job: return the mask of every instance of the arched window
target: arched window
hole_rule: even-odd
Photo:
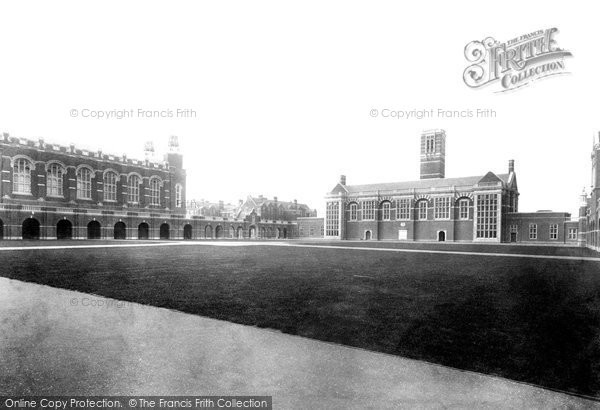
[[[14,162],[13,171],[13,192],[16,193],[31,194],[31,174],[32,166],[30,162],[24,158],[20,158]]]
[[[132,204],[136,204],[139,203],[139,192],[140,178],[136,175],[133,174],[129,176],[128,181],[128,202]]]
[[[91,179],[92,175],[90,169],[83,167],[77,171],[77,199],[91,199],[91,192],[92,188],[91,183]]]
[[[152,178],[150,181],[150,205],[157,206],[161,205],[160,204],[160,180],[157,178]]]
[[[177,184],[175,188],[175,206],[179,208],[180,207],[182,207],[182,199],[183,189],[181,185],[179,184]]]
[[[427,213],[428,205],[426,200],[422,200],[418,202],[418,220],[427,220]]]
[[[59,197],[63,197],[63,180],[64,170],[61,165],[56,163],[51,163],[47,170],[47,177],[46,181],[47,191],[47,196]]]
[[[104,174],[103,188],[104,192],[104,201],[117,201],[117,173],[109,171]]]
[[[391,218],[391,204],[389,201],[385,201],[382,205],[382,220],[389,221]]]
[[[468,220],[469,218],[469,199],[465,198],[463,198],[459,200],[459,219],[462,220]]]
[[[350,210],[349,219],[351,221],[356,221],[358,217],[358,204],[354,203],[352,203],[351,205],[350,203],[349,212]]]

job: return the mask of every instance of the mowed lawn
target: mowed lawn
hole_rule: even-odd
[[[265,245],[254,246],[182,246],[49,250],[37,249],[0,252],[0,276],[168,308],[234,322],[276,329],[292,334],[488,373],[558,389],[600,397],[600,263],[593,261],[573,261],[489,256],[383,252],[374,250],[330,249],[275,246]]]

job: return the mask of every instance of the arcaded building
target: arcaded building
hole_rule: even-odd
[[[144,160],[135,160],[123,155],[116,155],[48,143],[41,139],[37,141],[13,137],[5,133],[0,138],[0,166],[2,174],[0,186],[0,239],[183,239],[234,238],[291,237],[296,234],[296,227],[289,221],[265,221],[253,214],[243,218],[186,214],[186,174],[176,136],[169,139],[168,151],[161,160],[153,160],[154,148],[147,143]]]

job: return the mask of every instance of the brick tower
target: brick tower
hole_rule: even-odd
[[[421,156],[420,169],[420,179],[445,178],[445,150],[446,136],[444,130],[427,130],[422,133],[421,138],[421,148],[420,152]]]

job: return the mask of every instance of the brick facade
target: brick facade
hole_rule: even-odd
[[[108,155],[98,151],[87,151],[71,146],[67,147],[19,138],[3,134],[0,138],[0,163],[2,176],[0,184],[0,239],[193,239],[216,238],[289,238],[297,236],[296,226],[288,221],[267,221],[251,213],[242,218],[199,216],[186,216],[186,173],[183,167],[183,156],[179,153],[176,137],[169,139],[169,150],[162,161],[136,160],[121,156]]]

